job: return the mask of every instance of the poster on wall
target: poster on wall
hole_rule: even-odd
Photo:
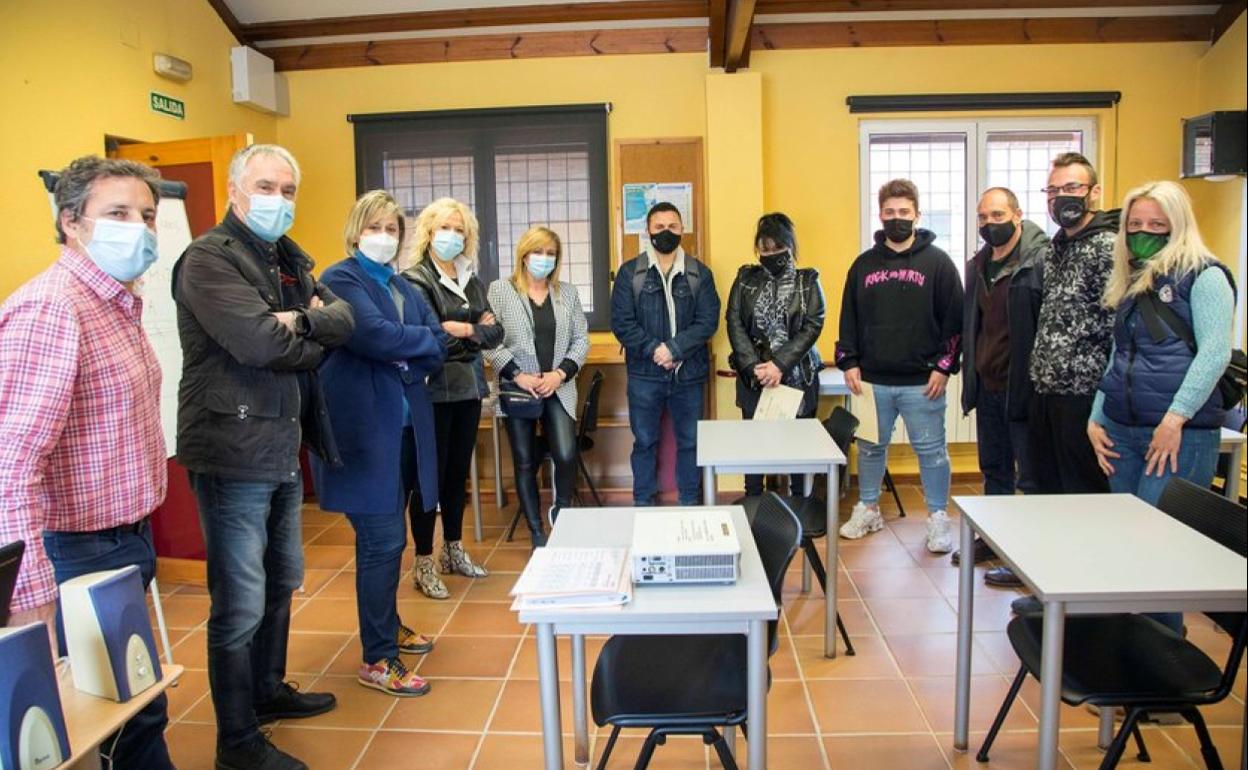
[[[624,233],[629,234],[642,234],[646,232],[646,213],[658,202],[669,202],[676,206],[681,216],[685,233],[693,233],[695,229],[693,215],[693,186],[691,182],[671,183],[655,183],[627,183],[623,185]]]

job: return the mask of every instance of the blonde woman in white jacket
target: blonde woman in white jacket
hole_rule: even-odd
[[[519,238],[512,277],[494,281],[489,288],[488,299],[505,334],[502,346],[484,352],[499,378],[506,428],[512,454],[517,491],[534,547],[545,545],[540,509],[537,473],[541,458],[537,452],[536,431],[539,421],[554,464],[554,504],[550,513],[552,523],[559,510],[570,503],[576,480],[577,452],[575,413],[577,398],[575,378],[589,350],[588,325],[575,285],[558,280],[563,257],[561,241],[556,233],[546,227],[532,227]],[[522,404],[529,397],[538,402],[509,408],[507,403]],[[507,397],[508,390],[520,398]]]

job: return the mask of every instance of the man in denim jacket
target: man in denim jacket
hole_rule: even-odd
[[[626,352],[629,419],[635,443],[631,454],[634,505],[654,505],[657,488],[657,452],[660,436],[660,421],[664,408],[669,412],[677,444],[677,482],[680,505],[700,504],[700,476],[696,463],[696,424],[703,414],[704,390],[710,367],[707,345],[719,322],[720,302],[709,267],[681,249],[682,221],[677,207],[662,201],[647,213],[647,232],[643,253],[622,265],[616,276],[611,303],[612,330]]]

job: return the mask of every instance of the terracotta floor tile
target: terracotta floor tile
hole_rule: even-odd
[[[470,679],[430,678],[431,691],[420,697],[396,699],[395,706],[383,724],[383,729],[434,730],[480,732],[484,730],[503,684],[503,679]]]
[[[271,740],[277,747],[308,764],[311,770],[349,770],[353,768],[372,735],[372,731],[316,728],[293,724],[284,724],[273,729]]]
[[[418,732],[381,731],[376,734],[358,763],[356,768],[399,768],[416,767],[443,770],[468,770],[480,739],[479,735]]]
[[[1117,768],[1139,768],[1143,770],[1189,770],[1192,766],[1185,751],[1166,738],[1160,729],[1144,727],[1142,734],[1151,759],[1150,763],[1139,762],[1133,741],[1128,743],[1127,749],[1119,763]],[[1080,730],[1068,729],[1066,721],[1063,717],[1063,727],[1059,737],[1059,747],[1068,760],[1081,770],[1095,770],[1106,754],[1097,747],[1097,731],[1093,729]],[[1204,767],[1197,754],[1197,767]],[[1228,763],[1227,767],[1236,767]]]
[[[507,676],[519,639],[515,637],[442,636],[437,639],[435,649],[426,656],[406,656],[406,660],[424,677],[488,677],[501,678]]]
[[[355,599],[351,598],[314,598],[307,601],[291,618],[291,631],[351,633],[358,629],[358,619]]]
[[[907,677],[951,676],[956,673],[956,633],[940,633],[938,634],[888,635],[885,639],[903,674]],[[972,648],[972,675],[980,675],[996,673],[1008,673],[1011,677],[1017,668],[1012,668],[1007,672],[1001,671],[996,665],[993,658],[986,653],[977,639]]]
[[[355,572],[330,572],[330,576],[316,592],[308,591],[309,597],[322,598],[348,598],[353,599],[356,595]]]
[[[1242,729],[1231,728],[1211,727],[1210,733],[1225,768],[1242,767]],[[1196,767],[1205,767],[1199,751],[1199,744],[1192,726],[1183,727],[1165,727],[1164,732],[1187,753]],[[1145,740],[1151,751],[1152,742],[1147,735]]]
[[[207,646],[205,629],[198,629],[190,632],[182,639],[173,645],[173,657],[176,664],[181,665],[188,669],[207,669]]]
[[[880,569],[913,568],[917,565],[905,546],[894,540],[886,547],[882,545],[866,547],[840,547],[839,552],[839,560],[848,570],[869,569]]]
[[[1021,662],[1009,641],[1006,632],[982,632],[974,634],[975,641],[984,650],[986,655],[997,671],[1011,678],[1016,674]],[[974,674],[989,672],[986,668],[981,671],[973,671]],[[973,667],[976,661],[972,660]]]
[[[857,588],[859,594],[863,599],[882,598],[912,598],[941,599],[941,595],[922,568],[906,568],[861,570],[850,570],[849,575]]]
[[[819,738],[815,736],[799,737],[769,737],[767,743],[767,752],[768,768],[792,768],[804,770],[820,770],[825,767]],[[748,768],[748,742],[739,740],[737,748],[737,757],[741,768]],[[718,761],[711,750],[711,768],[718,768]],[[835,766],[835,770],[840,770],[841,766]]]
[[[1060,707],[1061,716],[1060,721],[1062,730],[1071,729],[1096,729],[1099,724],[1099,716],[1093,714],[1082,706],[1071,706],[1063,703]],[[1041,695],[1039,682],[1030,676],[1027,676],[1018,697],[1034,715],[1038,715],[1040,711]],[[1017,701],[1011,709],[1020,708]]]
[[[396,608],[401,622],[411,628],[421,633],[434,636],[443,633],[443,628],[456,609],[458,602],[453,599],[443,601],[400,599],[397,603]]]
[[[287,670],[293,673],[312,674],[319,675],[325,670],[352,636],[346,633],[310,633],[292,632],[288,640]],[[358,643],[347,646],[358,649]]]
[[[509,593],[519,576],[508,573],[494,573],[485,578],[467,581],[468,585],[464,594],[464,601],[513,601]]]
[[[990,753],[990,761],[986,764],[977,762],[975,756],[983,742],[984,732],[972,732],[969,737],[967,753],[956,751],[953,747],[952,733],[936,734],[937,742],[955,770],[1035,770],[1038,734],[1033,730],[1012,732],[1006,729],[999,734]],[[1059,752],[1058,770],[1076,770],[1067,758]]]
[[[209,612],[210,600],[207,596],[177,593],[170,596],[162,596],[162,607],[166,624],[169,629],[192,629],[207,621]],[[150,614],[154,631],[156,627],[154,611]]]
[[[341,521],[340,522],[324,528],[316,538],[304,543],[308,545],[336,545],[355,546],[355,531],[347,522]]]
[[[312,691],[333,693],[337,699],[337,707],[328,713],[307,719],[299,720],[298,724],[314,727],[328,727],[362,729],[376,729],[381,723],[398,699],[359,684],[354,676],[322,676],[309,686]]]
[[[768,735],[783,734],[795,735],[814,734],[815,729],[802,682],[794,680],[779,681],[773,679],[768,694],[767,704],[768,714]]]
[[[538,679],[538,667],[536,639],[530,634],[523,640],[511,674],[511,679]],[[560,636],[556,641],[560,681],[571,681],[571,643],[569,638]],[[590,637],[585,639],[586,657],[586,676],[588,682],[592,676],[597,659],[607,639],[603,637]]]
[[[901,678],[898,670],[891,658],[882,637],[876,636],[851,636],[856,653],[853,657],[846,654],[838,638],[838,653],[836,658],[831,659],[824,657],[824,641],[822,637],[812,636],[798,636],[793,638],[804,677],[808,679],[837,678]]]
[[[305,598],[310,598],[317,595],[321,590],[334,576],[338,574],[338,570],[334,569],[304,569],[304,580],[301,594],[297,592],[296,595]]]
[[[826,605],[822,596],[815,598],[798,598],[785,602],[784,612],[787,623],[787,630],[794,635],[820,635],[824,634]],[[846,627],[851,635],[868,634],[875,634],[875,627],[866,613],[866,607],[861,600],[838,598],[837,608]]]
[[[678,736],[670,739],[665,745],[658,747],[654,753],[651,766],[658,770],[704,770],[707,766],[707,756],[715,757],[714,749],[708,751],[699,738]],[[632,770],[641,750],[646,731],[638,729],[625,729],[621,733],[606,766],[607,770]],[[591,757],[595,768],[605,747],[611,730],[610,726],[600,727],[592,746]],[[740,738],[738,732],[737,759],[744,768],[745,743]],[[712,759],[711,767],[719,768],[718,760]],[[571,755],[565,755],[565,763],[571,764]],[[773,762],[773,766],[781,767]]]
[[[925,731],[927,726],[917,705],[902,680],[828,680],[807,681],[820,729],[823,734],[909,732]]]
[[[955,607],[958,595],[959,569],[947,563],[943,565],[930,565],[923,568],[928,577],[942,594],[952,599]],[[976,596],[998,593],[1016,596],[1021,595],[1014,590],[990,586],[984,582],[983,576],[991,566],[980,563],[973,568],[974,574],[973,587]]]
[[[512,611],[508,603],[464,603],[457,608],[444,629],[443,634],[462,635],[521,635],[524,631],[524,626],[518,621],[518,614]]]
[[[517,732],[540,733],[542,728],[539,706],[540,698],[537,680],[508,680],[504,687],[502,697],[488,729],[491,733],[502,732],[506,733]],[[572,710],[571,687],[569,682],[560,682],[561,731],[567,734],[572,732]]]
[[[185,670],[175,685],[166,690],[168,701],[168,708],[167,712],[170,720],[175,721],[188,711],[202,698],[208,697],[209,688],[207,672],[198,670]]]
[[[923,599],[899,598],[895,599],[870,599],[864,600],[871,614],[882,633],[886,636],[893,634],[914,634],[948,632],[956,631],[957,618],[952,609],[943,601]]]
[[[907,680],[920,704],[927,719],[935,732],[951,732],[953,728],[955,684],[953,676],[929,678],[915,678]],[[1009,687],[1008,681],[1000,676],[972,676],[971,692],[970,725],[972,730],[987,730],[996,714]],[[1037,726],[1035,717],[1019,703],[1015,703],[1006,719],[1003,730],[1033,729]]]
[[[935,738],[927,733],[920,735],[862,736],[830,736],[823,739],[830,767],[836,770],[884,770],[893,768],[911,770],[947,770],[948,766]]]
[[[542,739],[540,735],[509,735],[487,734],[481,744],[477,759],[471,770],[514,770],[543,767]],[[565,737],[563,744],[564,767],[573,767],[573,740]],[[632,754],[628,763],[617,763],[613,760],[609,767],[614,768],[622,768],[631,767],[636,755]],[[459,766],[451,764],[429,764],[423,766],[449,770],[457,770]],[[652,766],[657,770],[668,767],[655,762]],[[685,770],[677,766],[673,770]],[[701,770],[702,766],[692,766]]]
[[[1011,592],[995,592],[997,593],[976,595],[972,610],[973,622],[974,632],[1004,631],[1009,622],[1013,618],[1010,605],[1019,596]],[[956,595],[947,599],[952,609],[956,612],[958,601]]]
[[[183,723],[179,723],[168,727],[165,736],[172,763],[180,770],[213,770],[215,757],[216,733],[215,726]]]
[[[485,558],[484,565],[492,572],[521,572],[527,564],[531,550],[525,545],[512,545],[499,547]]]
[[[340,569],[344,567],[354,559],[355,551],[353,546],[339,545],[321,545],[311,544],[304,547],[305,561],[305,568],[314,569]]]
[[[786,574],[782,589],[783,601],[787,602],[792,599],[805,596],[806,597],[820,598],[824,595],[822,589],[812,571],[810,594],[801,594],[801,569],[797,559],[795,558],[794,565]],[[840,599],[857,599],[859,596],[856,588],[845,571],[841,568],[838,572],[838,594]]]

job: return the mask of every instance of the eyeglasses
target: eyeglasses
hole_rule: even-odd
[[[1060,194],[1074,195],[1079,193],[1082,189],[1093,187],[1089,184],[1074,182],[1070,182],[1060,187],[1052,186],[1042,188],[1041,192],[1045,193],[1048,197],[1054,197]]]

